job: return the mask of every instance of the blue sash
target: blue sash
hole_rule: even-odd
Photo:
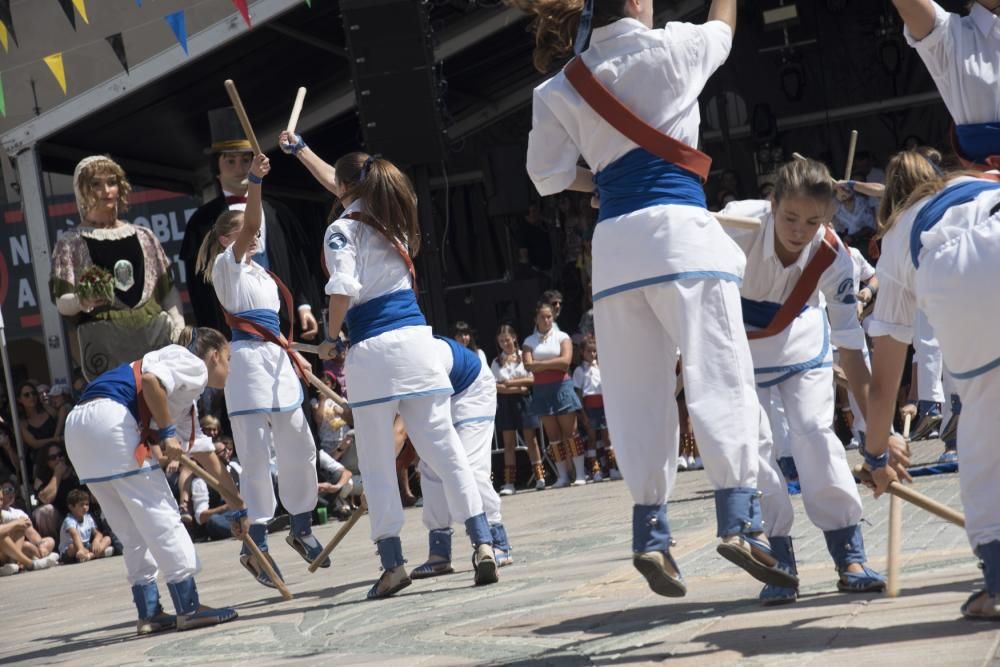
[[[129,411],[138,423],[140,421],[135,378],[131,363],[121,365],[102,374],[89,384],[81,395],[80,403],[97,398],[107,398],[127,407]]]
[[[346,314],[346,322],[352,345],[387,332],[409,326],[423,326],[427,324],[417,302],[415,293],[411,290],[401,290],[377,297],[362,304],[351,307]]]
[[[453,390],[453,395],[457,395],[472,385],[481,372],[482,364],[478,355],[474,352],[451,338],[436,336],[435,337],[447,343],[451,349],[453,361],[453,365],[449,377]]]
[[[741,297],[741,301],[744,324],[763,329],[768,327],[782,306],[782,304],[772,302],[751,300]],[[808,309],[808,306],[803,306],[799,313],[800,315]]]
[[[918,213],[911,229],[910,244],[910,250],[911,258],[915,268],[919,268],[919,255],[922,249],[921,234],[933,228],[950,208],[968,203],[976,199],[983,192],[1000,189],[1000,183],[982,180],[963,181],[948,187],[933,197]]]
[[[706,209],[705,195],[698,176],[641,148],[637,148],[618,159],[594,176],[600,199],[598,222],[656,205],[673,204],[687,205]]]
[[[278,312],[267,309],[253,309],[236,313],[235,316],[245,319],[269,331],[277,338],[281,337],[280,329],[279,316]],[[245,332],[232,327],[232,342],[244,340],[263,340],[259,336]]]
[[[992,156],[1000,156],[1000,121],[991,123],[960,125],[955,128],[957,140],[963,157],[970,161],[985,165],[986,159]]]

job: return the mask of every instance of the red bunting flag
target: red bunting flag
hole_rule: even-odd
[[[232,0],[233,4],[238,10],[248,27],[248,28],[252,28],[247,2],[247,0]]]

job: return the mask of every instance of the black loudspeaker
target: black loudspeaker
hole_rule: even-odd
[[[440,91],[435,74],[431,31],[423,2],[419,0],[341,0],[341,9],[360,122],[368,152],[381,154],[397,163],[411,165],[440,163],[445,157]]]
[[[484,179],[486,190],[489,215],[494,216],[520,215],[526,212],[532,200],[533,186],[526,172],[526,145],[502,145],[490,149],[484,157],[483,162]]]

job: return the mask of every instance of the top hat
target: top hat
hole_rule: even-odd
[[[210,130],[212,145],[203,152],[207,154],[254,152],[252,147],[243,130],[233,106],[210,110],[208,114]]]

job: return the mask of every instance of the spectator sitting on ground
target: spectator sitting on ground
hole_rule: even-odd
[[[25,519],[29,522],[24,533],[24,542],[21,547],[26,556],[32,559],[45,558],[55,550],[55,540],[50,537],[42,537],[31,523],[30,519],[24,511],[14,506],[16,498],[16,488],[13,482],[4,481],[0,487],[0,523],[7,523],[19,519]]]
[[[190,491],[193,517],[195,522],[200,529],[200,533],[208,540],[223,540],[232,537],[231,525],[225,514],[228,508],[221,496],[213,489],[209,489],[205,481],[196,475],[190,482]],[[216,443],[217,455],[219,447],[222,443]]]
[[[320,480],[318,484],[319,504],[327,507],[330,514],[341,520],[348,518],[351,512],[347,505],[348,499],[355,494],[355,487],[353,479],[353,474],[338,461],[325,451],[321,450],[318,453],[319,476]]]
[[[240,476],[242,472],[242,468],[235,453],[234,440],[229,436],[222,436],[219,440],[214,443],[216,454],[239,490]]]
[[[35,460],[28,462],[36,464],[40,462],[36,459],[48,445],[62,445],[62,438],[55,436],[58,424],[56,415],[48,409],[43,403],[36,383],[30,380],[21,383],[17,388],[15,393],[20,421],[20,425],[22,440],[31,450]]]
[[[317,394],[310,401],[314,421],[319,437],[321,451],[331,452],[339,446],[344,435],[350,427],[345,418],[345,409],[338,405],[333,399]],[[322,378],[323,383],[339,395],[343,396],[342,388],[334,373],[330,371],[325,371]]]
[[[35,509],[32,516],[34,524],[44,537],[57,537],[64,517],[68,512],[67,496],[70,492],[80,487],[80,482],[61,445],[49,445],[45,451],[45,456],[36,462],[34,489],[41,506]]]
[[[199,423],[203,434],[208,437],[215,443],[221,435],[221,423],[219,419],[213,415],[207,414],[200,418]]]
[[[29,519],[25,516],[0,523],[0,576],[6,576],[17,574],[22,568],[26,570],[40,570],[49,568],[58,563],[58,557],[55,553],[44,558],[34,559],[27,556],[23,549],[26,532],[31,525]]]
[[[66,563],[85,562],[91,559],[111,556],[114,550],[111,544],[111,538],[101,533],[89,512],[90,506],[90,496],[88,490],[80,488],[70,492],[67,497],[69,511],[64,519],[60,532],[59,550],[62,561]]]
[[[19,460],[17,455],[13,433],[6,422],[0,417],[0,482],[4,482],[11,479],[18,479],[20,475]]]

